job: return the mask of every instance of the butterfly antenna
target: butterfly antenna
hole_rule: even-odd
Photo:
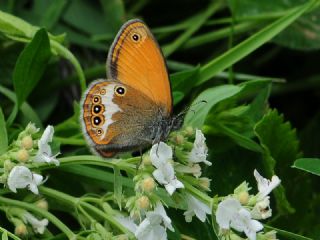
[[[207,103],[207,101],[205,100],[201,100],[201,101],[191,104],[193,105],[188,106],[175,117],[179,118],[180,116],[184,116],[189,110],[193,112],[194,114],[195,112],[195,110],[191,108],[199,104],[203,103]]]

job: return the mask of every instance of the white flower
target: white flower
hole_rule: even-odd
[[[249,239],[252,240],[256,240],[256,233],[264,228],[263,227],[263,226],[259,221],[251,219],[251,215],[249,211],[243,208],[241,208],[235,216],[231,222],[230,226],[236,230],[242,232],[244,232]]]
[[[187,211],[184,212],[186,222],[191,222],[194,215],[201,221],[204,222],[206,218],[206,214],[211,214],[211,210],[209,206],[200,201],[196,198],[189,194],[188,193],[186,197],[187,199],[187,203],[188,207]]]
[[[115,217],[119,223],[125,227],[126,228],[133,233],[135,233],[137,229],[138,226],[135,224],[134,220],[130,217],[125,217],[121,215],[119,215]]]
[[[32,227],[36,233],[43,234],[49,222],[47,222],[49,221],[45,218],[41,220],[38,220],[38,219],[28,212],[27,212],[23,215],[23,219],[26,224],[29,223]]]
[[[203,162],[207,165],[211,167],[212,163],[206,160],[208,153],[208,149],[205,142],[206,139],[203,134],[201,130],[197,129],[196,131],[196,135],[193,147],[189,155],[189,162],[194,163],[198,163]]]
[[[172,152],[172,148],[163,142],[158,143],[160,144],[154,144],[151,149],[150,152],[150,156],[152,164],[157,168],[162,167],[160,166],[168,162],[172,159],[173,154]]]
[[[49,144],[52,140],[54,132],[54,128],[53,127],[49,125],[45,130],[43,134],[38,142],[38,152],[33,161],[35,162],[39,162],[54,163],[57,167],[60,163],[56,158],[56,157],[59,153],[55,155],[52,155],[52,151],[50,146]]]
[[[26,187],[35,194],[39,194],[37,186],[41,184],[43,179],[41,175],[33,173],[26,167],[24,166],[15,166],[10,172],[8,178],[7,183],[10,190],[16,193],[16,189],[19,188],[26,188]]]
[[[263,229],[263,225],[259,221],[251,219],[250,212],[241,206],[240,202],[237,200],[232,198],[228,198],[219,203],[216,214],[216,220],[219,225],[221,229],[230,229],[230,227],[240,232],[244,232],[250,240],[255,240],[257,232]]]
[[[235,215],[242,207],[239,201],[235,199],[231,198],[228,198],[219,203],[217,208],[216,215],[216,220],[220,227],[220,228],[224,229],[228,229],[230,228],[230,224],[233,219]]]
[[[272,176],[271,181],[267,179],[262,177],[256,169],[254,171],[254,175],[256,179],[258,186],[259,193],[258,194],[258,199],[262,200],[264,198],[275,188],[279,185],[281,181],[278,176]]]
[[[265,219],[271,217],[272,213],[272,209],[270,207],[270,203],[269,196],[266,196],[264,199],[256,203],[254,207],[251,212],[251,214],[252,218],[257,219]]]
[[[152,164],[157,168],[153,173],[154,178],[161,184],[164,185],[165,188],[170,195],[172,195],[177,188],[184,188],[184,186],[176,177],[174,171],[174,169],[170,161],[172,158],[172,150],[169,146],[162,142],[158,144],[153,145],[150,152],[150,156]]]
[[[136,236],[138,240],[148,240],[155,239],[166,240],[167,238],[166,228],[167,228],[172,231],[174,231],[174,229],[171,224],[171,219],[168,217],[162,204],[159,202],[156,206],[154,210],[155,211],[150,211],[146,213],[146,218],[142,221],[138,227],[135,232],[135,236]]]

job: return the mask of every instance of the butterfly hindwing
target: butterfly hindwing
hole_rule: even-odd
[[[131,149],[136,149],[151,143],[149,138],[152,134],[152,127],[158,116],[158,107],[151,102],[147,96],[133,88],[116,81],[103,80],[99,80],[92,83],[89,87],[82,102],[82,126],[83,130],[86,134],[86,138],[92,147],[94,151],[105,157],[110,157],[115,153],[121,151],[127,151]]]

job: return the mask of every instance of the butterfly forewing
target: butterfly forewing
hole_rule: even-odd
[[[114,153],[141,149],[155,141],[159,141],[166,138],[170,129],[172,109],[172,100],[170,84],[165,62],[161,50],[149,29],[141,20],[131,20],[125,24],[120,30],[109,52],[107,64],[108,79],[97,80],[90,84],[82,99],[81,106],[82,110],[81,117],[82,129],[89,144],[94,152],[104,157],[112,157]]]
[[[172,109],[172,99],[169,79],[164,58],[158,44],[147,26],[141,20],[131,20],[122,27],[109,52],[107,64],[109,78],[116,79],[123,83],[133,87],[142,92],[157,104],[163,105],[167,111],[171,113]]]

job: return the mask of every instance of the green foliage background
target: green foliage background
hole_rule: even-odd
[[[211,196],[230,194],[239,183],[246,180],[254,183],[252,172],[256,168],[269,177],[276,173],[282,181],[282,185],[275,192],[273,198],[273,217],[266,225],[315,239],[320,239],[320,209],[319,178],[296,168],[319,174],[320,132],[319,124],[320,48],[320,18],[319,1],[293,0],[217,0],[213,1],[199,0],[154,1],[148,0],[133,1],[109,0],[94,1],[86,0],[61,0],[2,0],[0,4],[0,10],[23,19],[27,24],[0,12],[0,111],[0,153],[6,152],[7,143],[12,141],[28,122],[35,122],[40,128],[50,124],[55,126],[55,145],[61,149],[64,157],[89,153],[81,134],[78,121],[79,101],[85,82],[106,76],[105,63],[108,49],[121,25],[128,19],[141,18],[147,23],[160,43],[166,58],[171,78],[176,114],[191,105],[192,110],[186,115],[185,124],[200,128],[206,133],[212,166],[204,174],[213,179]],[[113,172],[108,170],[80,165],[66,165],[45,172],[50,176],[46,185],[77,197],[90,193],[104,193],[113,189]],[[169,212],[179,229],[196,239],[216,239],[209,225],[193,221],[192,228],[175,212]],[[50,206],[52,212],[61,217],[68,226],[77,230],[77,223],[55,202]],[[303,237],[284,233],[279,239],[308,239]],[[122,183],[125,187],[132,188],[132,181]],[[193,104],[202,100],[206,100],[207,104]],[[2,215],[1,226],[7,225]],[[291,167],[298,158],[295,169]],[[175,234],[172,239],[179,238]]]

